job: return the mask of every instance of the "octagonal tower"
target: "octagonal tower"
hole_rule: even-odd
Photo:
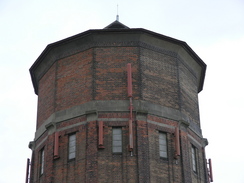
[[[33,84],[35,92],[38,96],[38,106],[35,138],[29,145],[32,151],[30,182],[74,183],[83,182],[160,182],[189,183],[193,182],[204,183],[209,181],[204,149],[208,141],[202,137],[199,114],[198,94],[203,88],[206,65],[186,43],[145,29],[131,29],[116,20],[104,29],[90,30],[48,45],[35,62],[30,69]]]

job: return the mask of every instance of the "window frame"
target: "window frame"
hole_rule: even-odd
[[[76,140],[76,133],[72,133],[68,135],[68,161],[70,161],[75,160],[76,156],[76,151],[77,147]],[[74,140],[73,139],[72,141],[75,141],[72,143],[74,143],[72,147],[71,144],[71,140],[72,137],[74,137]],[[70,155],[72,153],[74,153],[74,157]],[[71,151],[72,148],[73,148],[75,149]]]
[[[41,177],[44,173],[45,159],[45,151],[44,147],[40,150],[39,155],[40,156],[39,159],[40,162],[39,167],[40,165],[39,170],[40,175]]]
[[[167,133],[162,131],[159,131],[158,138],[158,143],[159,153],[159,157],[163,159],[168,159],[168,154],[169,156],[168,149],[168,142]],[[162,155],[161,156],[161,152],[165,152],[166,154],[166,156]],[[167,151],[163,151],[162,146],[165,146],[166,150]],[[166,137],[162,139],[162,138],[159,137]],[[161,141],[162,140],[164,141]]]
[[[198,166],[197,161],[197,148],[193,145],[191,145],[191,154],[192,164],[192,168],[193,172],[197,174],[197,164]]]
[[[115,154],[122,154],[123,150],[123,131],[122,127],[112,127],[112,153]],[[114,135],[120,135],[120,139],[119,140],[115,140],[115,139]],[[115,146],[115,141],[120,141],[120,146]],[[115,131],[116,130],[120,129],[118,130],[120,130],[120,134],[114,134]],[[120,151],[115,151],[114,147],[120,147]]]

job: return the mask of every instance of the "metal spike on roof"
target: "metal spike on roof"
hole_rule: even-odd
[[[118,3],[117,5],[117,12],[116,21],[119,21],[118,8]]]

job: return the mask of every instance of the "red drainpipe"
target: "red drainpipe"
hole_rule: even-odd
[[[103,149],[104,147],[104,142],[103,137],[104,139],[103,134],[103,132],[104,128],[103,130],[104,126],[103,121],[99,121],[98,124],[99,129],[98,134],[99,132],[98,136],[99,136],[98,148]]]
[[[27,158],[27,162],[26,175],[26,179],[25,183],[28,183],[29,181],[29,172],[30,160],[31,159]]]
[[[179,135],[180,137],[179,132],[179,127],[177,127],[176,126],[174,135],[175,137],[175,159],[179,158],[177,157],[180,156],[180,139]]]
[[[54,159],[58,159],[59,157],[59,132],[55,132],[54,139]]]
[[[133,135],[132,118],[132,112],[133,108],[132,101],[132,76],[131,63],[128,63],[127,66],[127,88],[130,105],[129,103],[129,112],[130,110],[129,117],[129,150],[131,153],[132,156],[133,146]]]
[[[210,159],[208,160],[209,168],[209,176],[210,182],[213,182],[213,178],[212,167],[212,160]]]

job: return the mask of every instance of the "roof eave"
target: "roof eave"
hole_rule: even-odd
[[[201,73],[200,80],[198,88],[198,92],[202,91],[204,82],[206,69],[206,65],[201,59],[191,48],[186,42],[170,37],[154,32],[142,28],[124,29],[118,28],[114,28],[112,29],[92,29],[64,39],[50,44],[46,47],[34,63],[29,70],[34,88],[35,93],[38,95],[38,86],[34,72],[35,72],[35,70],[39,65],[42,61],[42,60],[51,50],[60,45],[65,44],[79,38],[87,36],[94,33],[113,32],[141,32],[146,33],[173,43],[182,46],[194,59],[200,66],[201,68]]]

